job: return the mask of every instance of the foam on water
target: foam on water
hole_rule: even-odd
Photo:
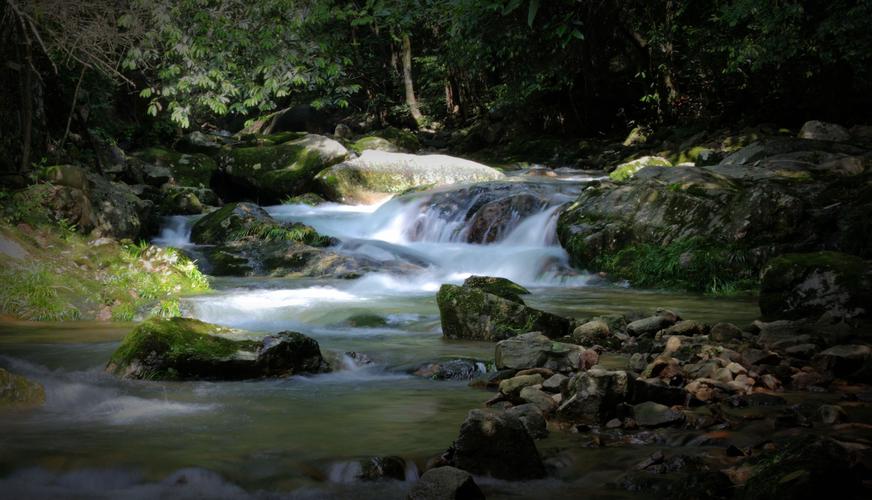
[[[186,248],[192,246],[191,239],[191,232],[194,220],[194,217],[181,215],[167,217],[159,235],[152,240],[154,244],[163,247]]]

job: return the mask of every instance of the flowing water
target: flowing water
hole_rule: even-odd
[[[588,284],[589,277],[572,269],[555,236],[556,213],[590,178],[575,174],[567,179],[520,183],[506,189],[534,193],[541,202],[532,210],[503,213],[501,226],[483,226],[493,237],[489,244],[470,243],[470,214],[488,195],[464,188],[411,195],[376,206],[292,205],[266,208],[276,219],[303,222],[342,241],[337,251],[385,262],[414,262],[417,270],[401,274],[374,272],[355,280],[220,278],[213,281],[216,292],[187,299],[182,307],[191,317],[264,333],[294,329],[316,338],[340,370],[329,374],[243,382],[194,382],[168,383],[121,381],[102,372],[106,361],[131,326],[100,323],[0,324],[0,365],[46,385],[46,406],[28,413],[0,415],[0,497],[151,498],[158,496],[186,497],[403,498],[411,482],[354,482],[360,457],[396,455],[406,458],[408,480],[452,442],[468,410],[479,406],[491,395],[457,381],[433,381],[408,374],[423,363],[460,358],[493,360],[493,344],[442,340],[434,295],[441,283],[458,283],[471,274],[505,276],[531,288],[530,305],[572,317],[669,307],[687,317],[704,321],[728,320],[743,323],[758,315],[751,299],[722,299]],[[631,460],[624,452],[577,449],[570,460],[572,474],[519,486],[484,480],[490,497],[525,495],[571,496],[596,486]],[[191,217],[173,217],[154,242],[196,251],[189,241]],[[573,444],[572,437],[556,434],[539,444],[546,456]],[[342,352],[365,353],[374,363],[359,365]]]

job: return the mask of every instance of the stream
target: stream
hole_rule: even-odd
[[[313,336],[341,369],[330,374],[240,382],[149,382],[120,380],[103,372],[104,364],[132,325],[88,322],[62,323],[0,323],[0,365],[46,385],[46,405],[28,414],[0,416],[0,498],[153,498],[157,496],[203,498],[403,498],[419,470],[450,445],[469,410],[480,406],[491,395],[462,381],[437,381],[410,375],[415,368],[428,362],[464,358],[492,361],[492,343],[443,340],[434,294],[442,283],[459,283],[472,274],[506,277],[529,287],[533,294],[524,300],[531,306],[572,317],[669,307],[683,316],[702,321],[748,323],[759,315],[754,298],[721,298],[635,289],[599,283],[571,267],[555,236],[556,212],[594,177],[574,173],[557,179],[509,181],[545,200],[536,211],[514,215],[499,228],[487,227],[492,243],[469,243],[468,211],[478,202],[474,191],[459,187],[403,196],[377,206],[291,205],[265,207],[278,220],[303,222],[342,241],[337,251],[390,263],[414,263],[417,269],[406,273],[374,272],[353,280],[265,278],[214,278],[214,293],[186,298],[182,310],[200,320],[265,333],[291,329]],[[640,453],[618,448],[589,449],[578,446],[578,435],[554,432],[538,445],[544,456],[571,464],[549,479],[519,485],[486,479],[480,483],[489,498],[529,496],[561,498],[602,490],[602,483],[637,461]],[[360,458],[396,455],[405,458],[407,481],[355,482]],[[191,217],[170,217],[155,244],[179,247],[197,256],[197,247],[189,243]],[[362,366],[344,353],[353,351],[367,355],[373,362]]]

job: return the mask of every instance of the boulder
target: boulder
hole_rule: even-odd
[[[327,371],[328,367],[315,340],[296,332],[283,332],[257,339],[245,333],[187,318],[155,319],[144,321],[124,338],[107,365],[106,370],[124,378],[156,380],[185,380],[196,379],[233,380],[253,378],[286,376],[301,373],[317,373]]]
[[[735,341],[741,339],[743,331],[733,324],[731,323],[716,323],[711,329],[709,335],[712,340],[720,343]]]
[[[523,303],[520,295],[530,294],[530,291],[518,284],[505,278],[473,275],[464,280],[463,286],[479,289],[486,292],[514,302]]]
[[[499,384],[499,392],[504,395],[511,397],[517,398],[521,390],[525,387],[542,384],[544,380],[543,376],[538,374],[531,374],[529,375],[519,375],[508,379],[502,380]]]
[[[668,426],[680,423],[684,421],[684,414],[669,407],[652,401],[648,401],[633,406],[633,417],[637,424],[643,427],[655,427]]]
[[[548,436],[547,423],[545,419],[544,413],[536,404],[527,403],[509,408],[506,413],[519,419],[522,423],[531,437],[535,439],[544,438]]]
[[[542,478],[545,474],[545,468],[534,442],[521,421],[517,416],[504,412],[471,410],[461,427],[459,435],[449,453],[451,465],[474,474],[492,476],[499,479],[518,481]]]
[[[348,155],[348,151],[338,142],[320,135],[308,134],[301,138],[275,145],[245,147],[230,149],[223,152],[218,159],[223,184],[228,186],[224,191],[237,197],[246,195],[256,197],[263,202],[277,202],[286,197],[305,193],[312,190],[314,177],[322,170],[344,160]]]
[[[519,394],[519,399],[526,403],[535,405],[537,408],[545,414],[550,414],[557,408],[558,404],[552,396],[538,388],[530,386],[522,388]]]
[[[771,260],[763,270],[759,302],[761,311],[765,317],[789,318],[817,318],[825,312],[834,317],[841,318],[869,317],[872,313],[872,266],[859,257],[836,252],[826,251],[806,254],[786,254]]]
[[[582,324],[574,329],[571,335],[572,341],[580,345],[587,347],[598,345],[605,347],[615,348],[620,347],[621,342],[617,337],[613,336],[610,327],[606,322],[599,320],[593,320]]]
[[[486,203],[479,208],[468,222],[467,227],[466,240],[471,243],[491,243],[502,239],[508,232],[516,227],[519,220],[542,211],[550,202],[543,197],[528,193],[521,193],[512,195]]]
[[[664,158],[656,156],[646,156],[618,165],[609,175],[610,179],[617,182],[625,181],[633,177],[639,171],[647,167],[673,167],[670,161]]]
[[[817,369],[824,373],[830,373],[837,377],[864,382],[872,382],[872,347],[865,345],[837,345],[823,351],[814,356],[814,363]]]
[[[441,287],[437,295],[437,303],[440,313],[443,334],[446,338],[475,340],[498,341],[527,332],[538,331],[549,337],[561,337],[569,334],[571,323],[568,319],[529,307],[521,303],[506,299],[480,289],[468,286],[459,286],[446,284]]]
[[[583,423],[600,424],[616,417],[618,405],[627,401],[630,395],[630,378],[625,371],[609,371],[598,367],[575,375],[569,383],[569,392],[570,396],[558,409],[558,414],[562,417]]]
[[[367,150],[357,158],[333,166],[318,174],[316,181],[328,199],[346,202],[372,202],[421,186],[433,186],[498,180],[504,177],[498,170],[467,160],[444,155],[417,155]]]
[[[159,186],[167,182],[173,185],[198,188],[209,188],[218,169],[218,165],[212,157],[201,152],[186,154],[160,147],[153,147],[134,153],[131,159],[131,171],[127,176],[126,180],[138,183],[144,183]],[[219,151],[215,148],[212,152]]]
[[[670,314],[658,314],[656,315],[640,319],[629,323],[626,328],[628,334],[632,336],[652,336],[661,330],[670,327],[676,323],[676,319],[674,315]]]
[[[561,372],[570,372],[578,369],[585,349],[576,345],[557,342],[538,332],[524,333],[498,342],[495,349],[495,362],[497,369],[511,369],[544,368]]]
[[[7,409],[26,409],[39,406],[43,404],[45,400],[45,389],[41,384],[31,381],[20,375],[14,374],[0,367],[0,410]]]
[[[813,120],[805,122],[798,134],[798,138],[827,141],[844,142],[851,140],[851,134],[845,128],[840,125]]]
[[[468,472],[449,466],[443,466],[426,471],[412,487],[408,495],[407,500],[484,500],[485,496]]]
[[[399,146],[388,140],[381,137],[373,136],[365,136],[355,141],[351,146],[352,150],[359,154],[367,150],[390,152],[396,153],[403,152]]]
[[[486,367],[483,362],[473,359],[455,359],[453,360],[424,364],[416,369],[413,373],[414,375],[433,379],[434,380],[469,380],[475,377],[486,373]]]
[[[239,239],[237,236],[260,225],[275,223],[274,219],[263,209],[254,203],[231,203],[199,219],[193,226],[191,232],[191,239],[194,243],[215,245]]]

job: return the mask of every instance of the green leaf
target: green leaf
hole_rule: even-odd
[[[539,7],[539,0],[530,0],[528,11],[528,26],[532,28],[533,23],[537,14]]]

